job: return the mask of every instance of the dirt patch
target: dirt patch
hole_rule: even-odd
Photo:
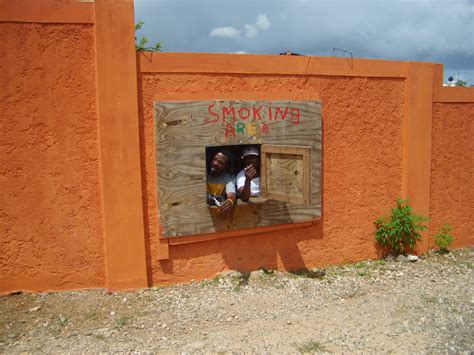
[[[474,252],[473,248],[458,250],[446,255],[432,255],[414,262],[401,263],[397,262],[371,261],[316,270],[285,273],[263,270],[249,274],[234,272],[224,274],[212,280],[177,286],[150,289],[134,292],[110,293],[98,290],[35,294],[14,294],[0,297],[0,351],[9,353],[30,352],[113,352],[117,351],[162,352],[299,352],[303,353],[360,351],[365,352],[457,352],[473,350],[474,300],[473,264]]]

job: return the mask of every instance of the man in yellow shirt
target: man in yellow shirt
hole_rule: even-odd
[[[212,206],[214,205],[218,206],[218,213],[224,216],[229,216],[235,205],[236,201],[235,178],[229,171],[231,160],[231,155],[228,151],[220,150],[213,157],[209,165],[209,168],[207,176],[207,193],[208,191],[207,201],[208,205]]]

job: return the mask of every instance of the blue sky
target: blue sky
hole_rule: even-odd
[[[161,41],[164,51],[175,52],[208,52],[231,53],[274,54],[287,51],[316,56],[345,56],[343,52],[332,50],[338,48],[350,51],[357,58],[369,58],[434,62],[444,64],[445,78],[452,76],[474,85],[474,0],[258,0],[135,0],[135,21],[146,21],[140,35],[146,35],[152,42]]]

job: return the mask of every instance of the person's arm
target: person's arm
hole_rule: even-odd
[[[226,201],[222,202],[221,205],[218,210],[220,214],[226,215],[230,213],[233,209],[235,205],[236,201],[236,194],[234,193],[228,193],[226,197],[227,197]]]
[[[235,207],[236,201],[235,183],[235,179],[233,176],[231,180],[226,185],[225,189],[226,193],[226,201],[222,202],[220,207],[218,208],[218,212],[223,215],[227,215],[231,213]]]
[[[251,195],[251,180],[257,176],[257,171],[253,165],[248,165],[250,166],[245,167],[244,172],[245,170],[245,181],[243,186],[239,187],[238,191],[242,201],[247,202],[249,199]]]

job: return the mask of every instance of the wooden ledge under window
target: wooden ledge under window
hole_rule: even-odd
[[[169,245],[179,245],[186,244],[209,241],[214,240],[227,238],[245,236],[255,234],[266,233],[276,231],[300,228],[307,227],[320,222],[320,219],[315,219],[313,220],[288,224],[252,228],[235,230],[223,232],[211,233],[198,235],[166,238],[161,238],[168,240]]]

